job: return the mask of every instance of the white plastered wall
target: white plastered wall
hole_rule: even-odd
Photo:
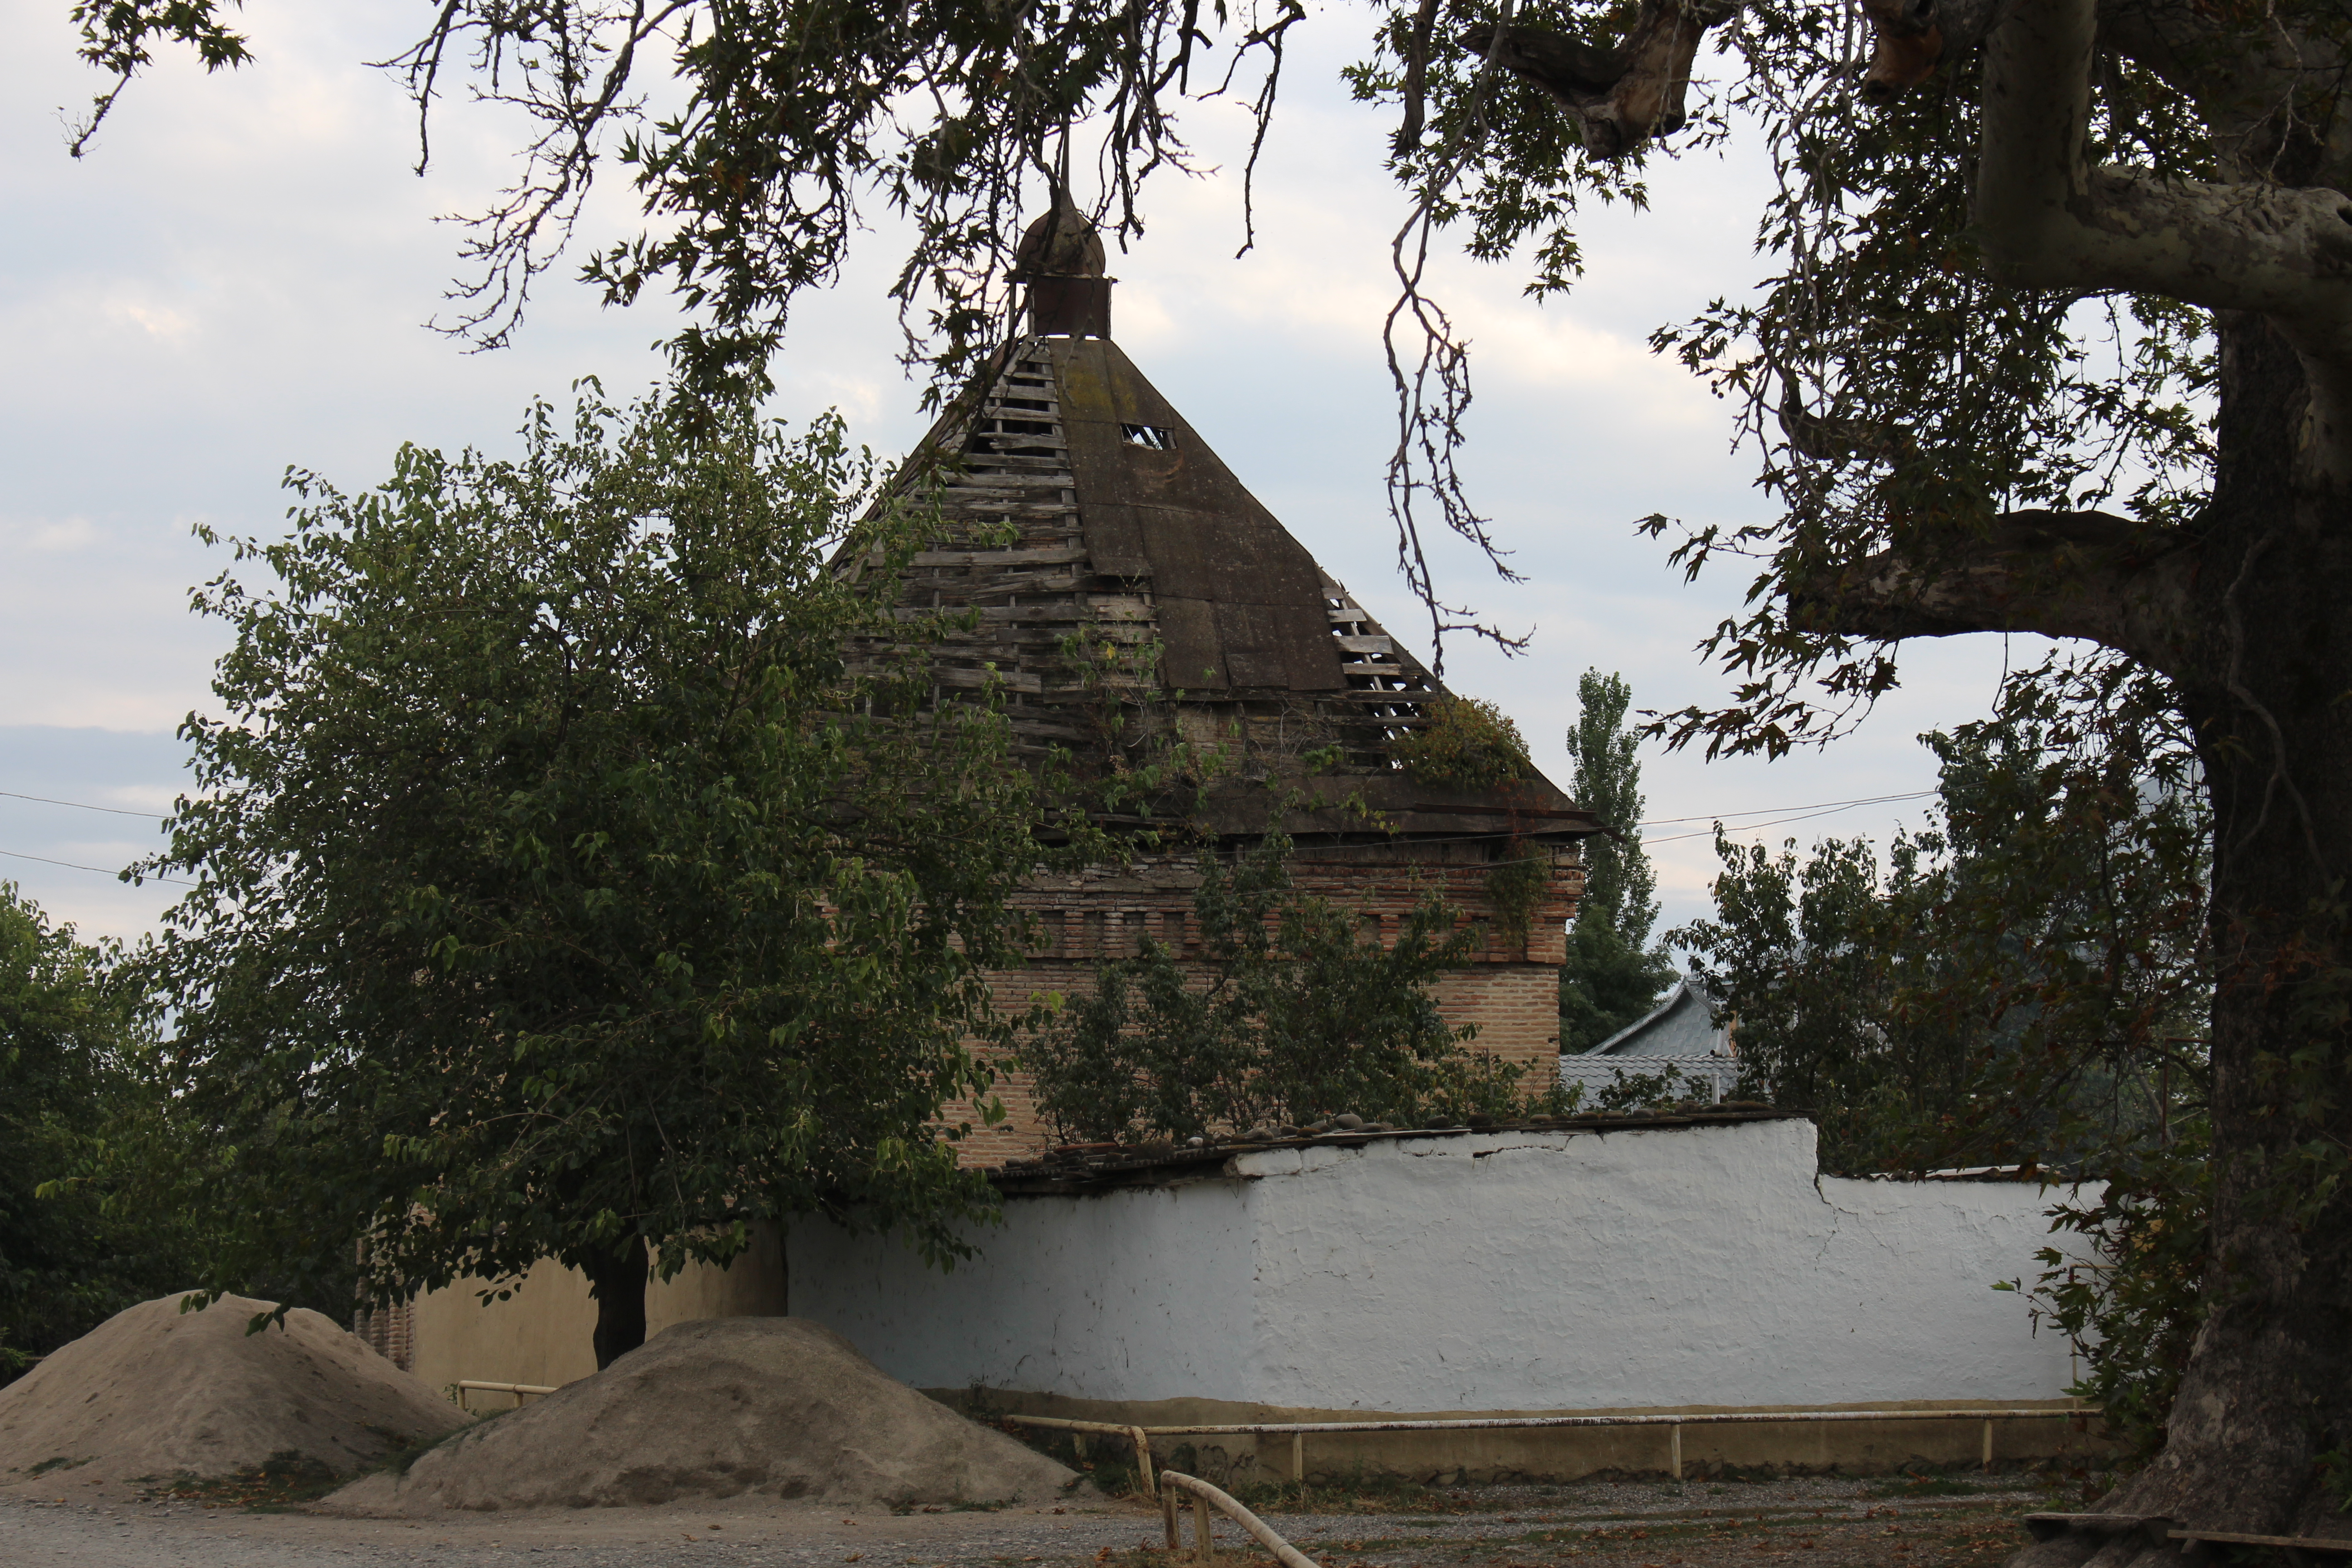
[[[833,1325],[894,1375],[920,1387],[994,1387],[1114,1402],[1193,1398],[1391,1412],[2057,1399],[2070,1378],[2064,1338],[2035,1331],[2025,1301],[1992,1283],[2037,1274],[2052,1197],[2029,1184],[1817,1180],[1811,1124],[1789,1120],[1673,1129],[1470,1134],[1245,1153],[1216,1174],[1176,1186],[1007,1201],[1004,1226],[974,1235],[982,1256],[941,1275],[897,1243],[803,1222],[789,1237],[792,1312]]]

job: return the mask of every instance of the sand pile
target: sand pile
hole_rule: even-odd
[[[478,1510],[641,1505],[751,1495],[818,1503],[920,1503],[1054,1498],[1075,1474],[1003,1435],[971,1422],[882,1373],[834,1331],[786,1317],[693,1321],[671,1327],[597,1374],[476,1427],[423,1454],[403,1478],[373,1475],[332,1496],[325,1506],[354,1511],[418,1513],[446,1508]]]
[[[176,1294],[131,1308],[46,1358],[33,1372],[0,1391],[0,1487],[26,1480],[35,1468],[54,1460],[72,1461],[74,1480],[228,1476],[289,1451],[349,1474],[401,1444],[438,1436],[469,1419],[446,1400],[319,1312],[295,1309],[278,1327],[248,1337],[246,1324],[273,1304],[230,1296],[200,1311],[181,1313]]]

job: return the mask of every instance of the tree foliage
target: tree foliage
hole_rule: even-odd
[[[115,942],[83,942],[70,925],[55,924],[12,883],[0,883],[0,1384],[125,1307],[186,1285],[201,1251],[196,1229],[176,1212],[111,1208],[100,1191],[73,1181],[112,1137],[160,1113],[152,1012]]]
[[[236,637],[215,678],[224,716],[188,721],[198,790],[178,805],[159,865],[198,882],[170,912],[154,964],[180,1009],[169,1058],[178,1095],[218,1142],[190,1201],[237,1219],[203,1281],[220,1289],[269,1263],[303,1279],[330,1274],[365,1239],[364,1293],[382,1301],[476,1276],[502,1295],[541,1257],[582,1267],[600,1295],[599,1363],[641,1338],[644,1273],[740,1256],[757,1224],[813,1211],[906,1229],[935,1258],[963,1251],[955,1225],[992,1208],[985,1184],[956,1168],[955,1140],[994,1103],[963,1038],[1003,1036],[981,975],[1019,952],[1004,896],[1036,863],[1032,780],[1007,758],[1007,726],[986,699],[930,708],[920,659],[860,677],[844,666],[845,640],[895,627],[887,562],[919,543],[919,520],[884,514],[853,535],[874,570],[856,582],[826,567],[866,473],[829,423],[795,440],[745,411],[656,398],[618,408],[591,387],[568,427],[538,405],[514,461],[404,447],[383,486],[354,496],[298,470],[291,536],[234,547],[261,584],[225,572],[198,599]]]
[[[2016,686],[2000,718],[1923,738],[1939,759],[1940,800],[1926,830],[1898,836],[1883,864],[1869,840],[1823,840],[1804,857],[1717,840],[1725,868],[1715,883],[1716,916],[1674,931],[1726,1016],[1738,1018],[1740,1058],[1754,1087],[1778,1103],[1816,1110],[1825,1168],[1847,1173],[1963,1164],[2045,1164],[2080,1173],[2202,1099],[2203,1024],[2212,980],[2204,938],[2207,818],[2177,754],[2137,768],[2101,736],[2082,733],[2034,684]]]
[[[1624,727],[1632,692],[1621,677],[1589,668],[1579,680],[1580,719],[1566,739],[1573,767],[1570,796],[1601,821],[1605,832],[1582,843],[1585,880],[1559,980],[1560,1050],[1565,1054],[1588,1050],[1648,1013],[1675,976],[1671,957],[1650,939],[1658,913],[1654,877],[1638,835],[1643,811],[1637,736]]]
[[[1149,937],[1139,953],[1098,964],[1094,987],[1030,1035],[1021,1058],[1034,1073],[1039,1107],[1059,1135],[1071,1142],[1179,1140],[1273,1124],[1302,1125],[1344,1112],[1391,1124],[1508,1112],[1521,1099],[1517,1071],[1470,1048],[1475,1026],[1448,1025],[1428,988],[1469,957],[1475,935],[1439,897],[1423,897],[1403,921],[1394,944],[1385,949],[1355,909],[1296,889],[1289,868],[1290,839],[1275,832],[1228,864],[1204,854],[1194,904],[1203,952],[1194,965]]]
[[[2214,979],[2204,924],[2210,824],[2179,749],[2135,759],[2110,736],[2085,732],[2037,682],[2017,684],[1996,720],[1924,738],[1940,760],[1940,803],[1925,832],[1897,837],[1883,865],[1868,840],[1822,841],[1805,856],[1717,841],[1726,869],[1715,883],[1716,916],[1675,931],[1726,1016],[1735,1016],[1748,1090],[1814,1111],[1824,1168],[1844,1173],[2021,1164],[2060,1185],[2053,1218],[2074,1244],[2044,1249],[2041,1276],[2011,1281],[2074,1342],[2084,1374],[2079,1389],[2144,1458],[2159,1449],[2188,1350],[2203,1315],[2210,1176],[2209,1058],[2204,1031]]]

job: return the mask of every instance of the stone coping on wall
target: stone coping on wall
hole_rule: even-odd
[[[1198,1179],[1207,1167],[1224,1166],[1243,1156],[1276,1151],[1359,1147],[1376,1142],[1482,1137],[1502,1134],[1643,1131],[1805,1119],[1806,1113],[1742,1101],[1610,1112],[1590,1112],[1440,1127],[1392,1128],[1374,1124],[1293,1136],[1195,1139],[1182,1145],[1163,1142],[1124,1145],[1108,1142],[1056,1146],[1037,1158],[1011,1160],[986,1173],[1004,1195],[1054,1195]],[[1231,1174],[1249,1178],[1264,1173],[1236,1169]]]

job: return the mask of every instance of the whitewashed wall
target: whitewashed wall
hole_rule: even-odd
[[[2051,1198],[2031,1184],[1817,1179],[1811,1124],[1790,1120],[1675,1129],[1472,1134],[1249,1153],[1184,1186],[1009,1200],[1004,1227],[975,1235],[983,1256],[943,1276],[895,1243],[803,1223],[789,1237],[791,1311],[836,1327],[887,1370],[919,1387],[971,1385],[1128,1402],[1194,1396],[1267,1405],[1401,1412],[2059,1398],[2070,1375],[2064,1338],[2034,1331],[2023,1300],[1992,1282],[2035,1275]]]

